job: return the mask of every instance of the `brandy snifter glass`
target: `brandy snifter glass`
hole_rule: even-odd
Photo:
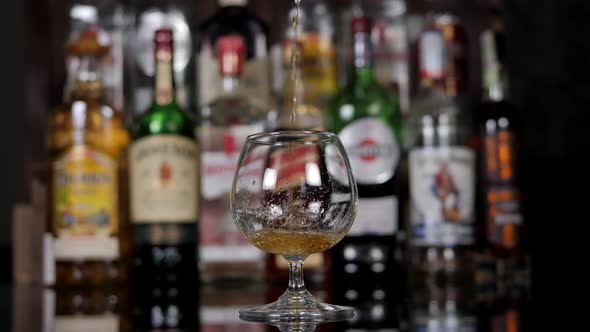
[[[282,131],[250,135],[243,147],[232,187],[231,206],[235,223],[249,242],[261,250],[283,256],[289,263],[289,283],[287,291],[274,303],[241,309],[240,316],[242,320],[273,323],[280,322],[323,322],[345,320],[354,317],[355,309],[321,303],[306,290],[303,279],[303,262],[308,255],[327,250],[335,245],[347,234],[355,218],[357,206],[357,188],[345,150],[337,135],[328,132],[308,131]]]

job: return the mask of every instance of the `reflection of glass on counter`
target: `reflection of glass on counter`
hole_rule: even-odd
[[[265,289],[259,284],[246,285],[227,287],[223,288],[207,287],[202,288],[200,313],[201,327],[201,332],[228,332],[232,331],[249,332],[262,332],[266,331],[266,325],[260,324],[248,323],[240,320],[238,310],[244,306],[257,305],[265,302]]]

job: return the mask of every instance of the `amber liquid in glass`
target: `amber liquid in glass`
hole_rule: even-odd
[[[246,235],[253,244],[261,250],[275,254],[284,255],[307,255],[323,251],[329,249],[342,239],[344,235],[339,233],[335,234],[313,231],[301,231],[275,230],[269,229],[247,234]]]

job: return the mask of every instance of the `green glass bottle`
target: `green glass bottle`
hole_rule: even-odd
[[[332,102],[327,122],[330,130],[338,134],[346,149],[357,184],[359,195],[359,203],[356,220],[347,236],[333,250],[334,278],[333,282],[341,294],[345,294],[349,285],[358,283],[359,278],[383,281],[382,285],[388,297],[398,290],[388,286],[398,284],[400,263],[396,261],[396,237],[398,229],[399,211],[399,164],[401,152],[399,140],[401,115],[399,100],[384,87],[379,84],[374,73],[372,47],[370,38],[371,22],[367,17],[354,17],[351,22],[353,61],[350,81],[335,97]],[[364,253],[370,254],[371,259],[367,260]]]
[[[197,230],[199,193],[198,180],[198,155],[197,142],[194,132],[194,122],[188,114],[182,111],[176,102],[173,75],[173,38],[171,29],[161,29],[155,32],[155,56],[156,72],[154,82],[154,99],[150,109],[135,119],[131,130],[133,140],[129,155],[130,181],[130,217],[132,225],[134,262],[132,273],[140,278],[133,278],[154,287],[161,283],[194,283],[196,276]]]

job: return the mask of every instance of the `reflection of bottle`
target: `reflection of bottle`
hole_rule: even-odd
[[[87,331],[115,332],[126,331],[130,331],[128,317],[124,314],[127,303],[126,293],[119,291],[110,291],[102,289],[93,289],[73,290],[69,290],[45,290],[43,302],[45,318],[44,316],[44,322],[47,326],[45,331],[60,332],[78,331],[82,330]],[[24,317],[19,317],[20,321]]]
[[[198,185],[198,164],[197,145],[195,141],[193,120],[178,106],[175,96],[175,83],[173,79],[173,37],[171,29],[158,29],[155,34],[155,51],[156,73],[154,81],[154,100],[151,108],[134,120],[132,128],[133,142],[129,152],[131,216],[132,225],[135,285],[157,285],[168,282],[181,284],[186,283],[193,284],[197,277],[196,271],[197,229],[199,196]]]
[[[241,36],[245,43],[244,53],[245,59],[240,89],[247,95],[259,100],[266,106],[270,105],[270,71],[268,53],[267,26],[260,19],[249,12],[246,7],[247,0],[219,0],[220,8],[216,14],[208,19],[199,26],[198,63],[198,85],[197,89],[198,101],[200,105],[207,104],[213,101],[221,92],[221,79],[218,69],[219,68],[216,48],[220,37],[230,34],[236,34]]]
[[[198,331],[199,318],[198,315],[198,288],[191,284],[180,285],[169,281],[140,290],[133,292],[130,303],[131,324],[132,328],[128,331]]]
[[[476,304],[469,289],[457,288],[451,285],[439,285],[429,284],[422,290],[413,292],[410,316],[410,327],[409,331],[423,332],[459,331],[470,332],[474,332],[478,330],[478,318],[476,314]]]
[[[343,287],[348,284],[352,286],[362,280],[373,282],[375,280],[388,280],[387,284],[389,294],[401,283],[400,267],[396,253],[396,241],[399,216],[398,201],[400,146],[399,140],[400,128],[400,110],[397,98],[384,87],[378,83],[374,74],[372,47],[369,33],[372,27],[370,20],[366,17],[353,17],[351,26],[353,43],[352,76],[346,87],[337,94],[332,103],[329,115],[329,128],[338,134],[347,152],[358,188],[359,203],[355,222],[346,237],[332,250],[334,267],[332,274],[333,283]],[[344,296],[345,292],[336,292],[334,296]]]
[[[350,306],[356,308],[356,316],[351,320],[337,324],[335,331],[400,331],[402,328],[401,302],[400,295],[392,291],[392,287],[388,284],[393,280],[379,279],[368,279],[357,279],[357,282],[342,287],[342,283],[335,283],[332,290],[334,298],[336,304]]]
[[[197,130],[202,148],[201,157],[201,169],[202,181],[201,186],[202,206],[200,256],[201,275],[204,281],[215,279],[263,279],[263,253],[248,243],[234,224],[231,213],[229,201],[232,182],[242,146],[248,135],[261,132],[265,130],[266,113],[264,109],[250,98],[242,94],[240,89],[244,58],[244,41],[239,35],[228,35],[218,39],[219,67],[222,78],[222,94],[212,102],[201,107],[199,123]]]
[[[109,48],[99,44],[96,32],[87,30],[80,33],[79,39],[67,45],[67,53],[79,62],[70,102],[57,109],[50,117],[48,147],[52,161],[51,217],[50,229],[54,237],[53,248],[57,265],[57,286],[88,284],[104,284],[121,282],[125,276],[122,259],[126,242],[121,241],[125,230],[125,209],[124,174],[123,152],[129,141],[128,134],[123,125],[122,115],[103,103],[103,87],[99,67],[99,60],[108,53]]]

